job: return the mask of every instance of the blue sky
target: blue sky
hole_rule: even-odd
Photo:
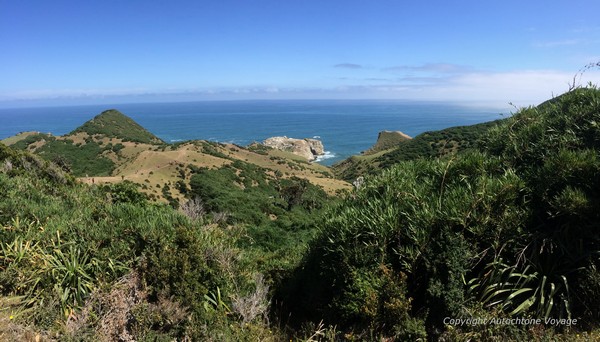
[[[0,0],[0,106],[31,104],[67,104],[195,100],[329,98],[434,100],[506,105],[509,101],[521,106],[537,103],[565,91],[579,69],[589,63],[600,61],[600,2],[595,0],[545,1],[399,1],[377,0],[315,1],[309,0],[121,1],[28,1]],[[579,83],[599,83],[600,72],[597,68],[586,72]]]

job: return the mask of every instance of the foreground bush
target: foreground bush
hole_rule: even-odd
[[[203,219],[191,220],[166,205],[150,204],[131,184],[125,183],[113,186],[91,187],[76,183],[53,164],[25,153],[12,150],[0,144],[0,192],[3,196],[0,200],[0,300],[9,303],[0,310],[0,336],[18,340],[30,334],[50,339],[101,340],[127,339],[144,340],[167,340],[188,338],[203,340],[225,334],[244,337],[248,329],[254,329],[250,337],[259,335],[270,336],[264,314],[269,302],[264,293],[255,299],[259,309],[243,301],[255,291],[255,270],[240,270],[240,255],[233,236],[218,227],[205,225]],[[222,310],[233,306],[234,299],[240,303],[233,309]]]
[[[535,108],[527,108],[492,128],[479,151],[469,151],[442,159],[421,159],[399,163],[370,179],[339,207],[330,212],[303,263],[280,290],[279,297],[296,324],[321,318],[365,339],[373,333],[402,340],[423,337],[433,338],[445,331],[444,317],[468,317],[478,305],[509,317],[574,318],[587,322],[578,329],[594,327],[599,323],[593,309],[599,290],[597,271],[600,254],[599,204],[600,196],[600,91],[591,88],[575,90]]]

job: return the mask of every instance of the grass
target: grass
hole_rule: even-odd
[[[383,131],[379,133],[376,143],[363,154],[372,154],[391,149],[396,147],[403,142],[411,139],[410,137],[401,132],[395,131]]]
[[[218,169],[231,164],[236,161],[242,161],[262,167],[264,171],[274,177],[277,173],[282,178],[288,178],[297,177],[309,180],[313,184],[320,186],[328,193],[332,194],[349,189],[349,184],[331,177],[326,167],[316,164],[308,164],[286,159],[290,154],[281,151],[271,150],[265,155],[255,153],[241,147],[234,147],[234,145],[220,145],[212,148],[216,150],[221,157],[205,153],[205,149],[202,141],[194,141],[176,145],[167,149],[156,151],[127,145],[120,151],[121,155],[131,156],[114,162],[118,165],[113,172],[113,176],[105,177],[91,176],[80,180],[90,184],[94,182],[98,184],[111,183],[127,180],[143,185],[148,185],[142,191],[155,196],[162,196],[162,192],[157,188],[157,184],[161,188],[166,184],[170,184],[171,191],[174,198],[180,201],[184,201],[184,196],[174,185],[182,179],[189,187],[190,178],[189,171],[184,178],[181,177],[180,164],[189,165],[200,168]],[[139,153],[132,152],[135,147]],[[284,160],[286,163],[277,163]]]

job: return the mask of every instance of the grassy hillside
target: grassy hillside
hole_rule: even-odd
[[[307,180],[312,184],[320,187],[330,194],[340,193],[350,188],[348,183],[334,178],[331,172],[325,167],[321,165],[308,163],[293,154],[271,149],[256,151],[252,148],[248,148],[234,145],[203,141],[192,141],[173,145],[166,145],[160,148],[143,145],[136,146],[127,146],[119,152],[123,157],[110,177],[89,177],[80,179],[90,184],[94,183],[115,183],[126,179],[140,185],[142,190],[153,198],[181,201],[187,194],[181,190],[190,187],[193,171],[198,168],[219,169],[237,163],[252,164],[260,168],[263,173],[285,179],[298,178]],[[162,191],[165,187],[169,188],[168,192]]]
[[[0,143],[0,340],[85,341],[137,340],[142,341],[413,341],[417,340],[462,341],[592,341],[600,339],[600,225],[600,90],[579,88],[543,105],[525,109],[475,135],[478,144],[426,157],[403,159],[364,180],[360,187],[340,198],[329,196],[314,179],[331,180],[325,170],[260,146],[247,148],[200,141],[171,145],[152,145],[129,142],[105,155],[113,159],[122,178],[102,185],[97,179],[86,185],[69,174],[67,167]],[[125,173],[135,175],[133,160],[144,174],[168,178],[173,169],[179,179],[156,189],[166,198],[182,204],[179,209],[149,200],[136,183],[123,181]],[[530,324],[452,324],[449,319],[493,320],[523,318],[541,321]],[[455,128],[441,137],[457,141],[470,133]],[[45,134],[25,149],[39,149],[52,138]],[[87,133],[72,134],[73,144],[84,143]],[[376,160],[388,152],[367,156]],[[174,198],[176,188],[181,198]]]
[[[368,155],[395,148],[400,144],[412,138],[405,134],[401,132],[397,131],[381,131],[378,135],[376,143],[373,146],[363,153],[364,154]]]
[[[453,127],[437,131],[432,131],[423,133],[409,140],[405,139],[396,143],[392,148],[390,143],[385,150],[380,149],[379,153],[375,155],[354,156],[337,164],[332,167],[335,173],[341,178],[350,182],[354,180],[358,177],[370,174],[374,174],[395,164],[402,161],[413,160],[420,158],[435,158],[444,156],[450,154],[459,153],[469,149],[476,148],[487,133],[489,129],[503,121],[501,120],[467,126]]]
[[[110,175],[115,166],[114,162],[109,158],[105,154],[112,152],[113,144],[108,144],[103,146],[97,142],[88,138],[86,141],[77,143],[68,137],[57,137],[47,134],[38,133],[36,134],[31,134],[13,142],[12,147],[33,152],[47,160],[55,162],[60,165],[66,170],[71,172],[76,176],[83,176],[89,174],[106,176]]]
[[[85,133],[89,136],[99,136],[111,138],[117,138],[123,141],[126,141],[149,144],[164,144],[164,142],[141,126],[133,120],[115,109],[111,109],[103,112],[68,134],[73,135],[80,133]]]
[[[271,179],[258,166],[235,161],[229,169],[194,169],[192,198],[179,212],[166,205],[153,204],[129,182],[101,186],[81,184],[57,165],[25,152],[17,151],[0,144],[0,247],[0,341],[36,340],[47,341],[105,341],[126,340],[159,341],[185,340],[204,341],[275,341],[288,340],[295,335],[269,324],[270,288],[299,261],[313,230],[313,223],[318,220],[329,199],[323,191],[302,179]]]
[[[123,159],[121,153],[126,144],[130,146],[136,146],[140,144],[151,146],[164,143],[135,122],[130,118],[115,110],[109,110],[103,112],[65,136],[55,136],[47,134],[28,132],[3,140],[14,148],[31,151],[46,159],[57,163],[78,177],[89,176],[110,176],[115,169]]]
[[[314,163],[308,163],[299,156],[262,146],[254,146],[244,147],[231,144],[222,144],[198,140],[169,145],[164,143],[129,118],[115,110],[110,110],[102,113],[65,136],[56,136],[32,132],[26,133],[6,140],[12,147],[33,152],[47,160],[56,162],[84,182],[91,184],[117,183],[126,180],[139,184],[142,191],[150,196],[153,200],[170,202],[175,205],[186,198],[185,188],[189,188],[193,168],[219,168],[237,161],[251,163],[263,168],[266,173],[281,174],[279,178],[292,178],[296,177],[307,180],[312,184],[322,187],[325,191],[331,194],[348,190],[351,186],[346,182],[335,179],[327,167]]]
[[[453,340],[595,340],[599,338],[600,317],[597,310],[600,296],[600,214],[597,210],[600,200],[600,90],[577,89],[541,106],[524,109],[512,117],[491,127],[482,126],[487,132],[475,149],[435,159],[420,158],[398,162],[374,177],[367,177],[362,188],[329,213],[302,264],[280,290],[278,299],[288,306],[281,311],[296,318],[296,325],[322,319],[356,340],[368,340],[373,336],[402,340],[432,339]],[[483,324],[462,326],[450,325],[446,317],[483,319],[518,318],[540,319],[539,324]],[[543,323],[551,318],[564,320],[562,324]]]

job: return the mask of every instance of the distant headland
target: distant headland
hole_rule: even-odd
[[[309,161],[315,161],[320,156],[325,154],[323,143],[320,140],[307,138],[301,139],[289,138],[285,136],[273,137],[264,140],[262,144],[266,146],[293,153],[294,154],[305,158]]]

